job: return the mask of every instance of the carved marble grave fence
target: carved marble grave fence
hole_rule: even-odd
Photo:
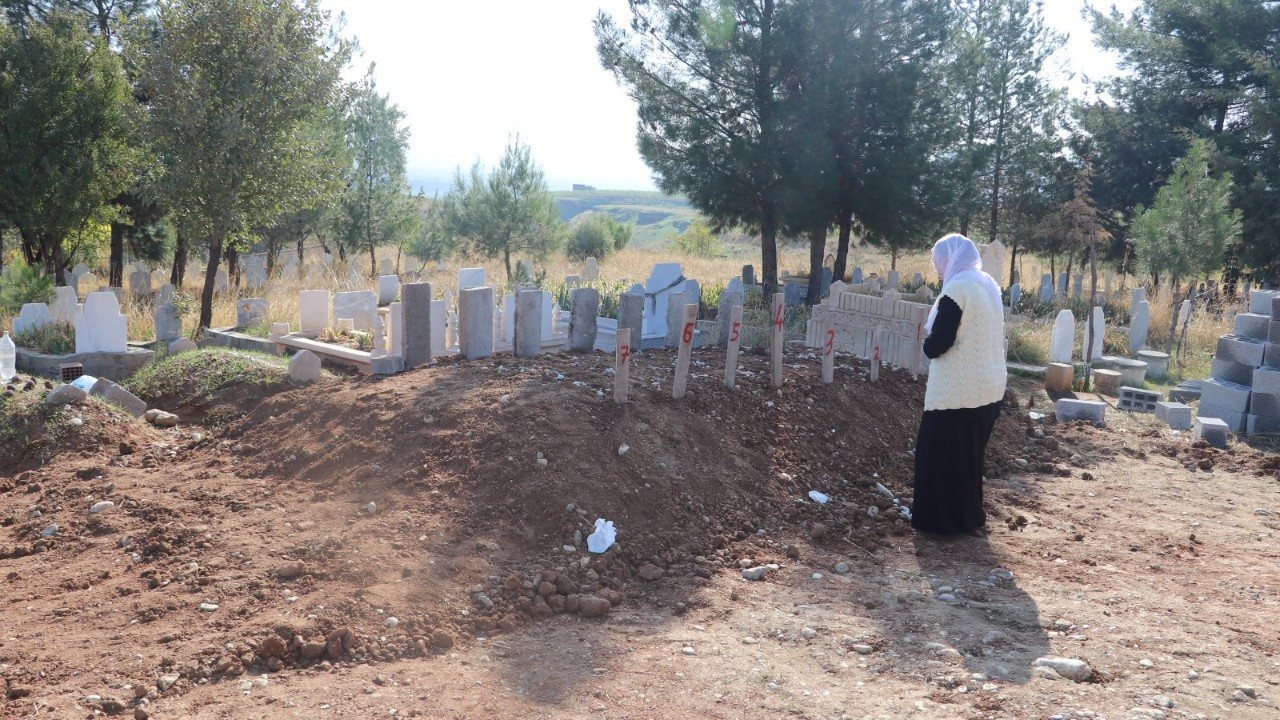
[[[924,324],[931,306],[901,299],[901,294],[891,290],[880,297],[850,292],[841,292],[814,308],[806,329],[806,347],[822,348],[825,324],[830,317],[835,331],[834,348],[837,352],[848,353],[872,361],[874,378],[879,364],[884,363],[907,369],[914,377],[927,372],[928,362],[922,351]]]

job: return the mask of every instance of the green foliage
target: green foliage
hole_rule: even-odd
[[[1034,334],[1027,324],[1016,324],[1007,326],[1007,348],[1006,359],[1013,362],[1035,365],[1045,365],[1047,361],[1047,348],[1035,338]]]
[[[344,43],[331,47],[326,14],[315,0],[264,2],[260,0],[175,0],[160,5],[157,19],[164,32],[152,34],[139,29],[127,45],[129,60],[136,66],[149,108],[144,125],[145,135],[159,163],[153,185],[162,204],[172,210],[179,229],[206,245],[209,257],[198,325],[207,327],[212,317],[213,275],[227,243],[247,238],[255,229],[272,226],[285,210],[319,206],[318,198],[335,196],[342,188],[340,175],[329,171],[333,155],[329,136],[317,129],[325,127],[338,94],[340,71],[349,53]]]
[[[408,254],[423,263],[443,261],[451,256],[456,249],[455,238],[443,224],[442,219],[443,206],[436,200],[429,200],[420,192],[415,201],[420,219],[406,249]]]
[[[373,274],[378,266],[373,260],[376,248],[386,246],[402,247],[415,236],[419,219],[416,205],[405,180],[405,159],[409,138],[409,130],[401,125],[406,115],[390,101],[388,95],[377,93],[372,64],[365,76],[355,87],[344,117],[346,148],[353,161],[345,173],[346,192],[341,196],[333,218],[334,235],[350,252],[369,252]]]
[[[191,405],[216,399],[227,387],[242,385],[264,387],[286,383],[287,360],[262,353],[218,348],[210,348],[201,351],[168,356],[143,368],[121,384],[143,400],[170,399],[175,406]]]
[[[12,316],[20,312],[22,305],[29,303],[52,303],[55,298],[53,278],[35,267],[21,263],[6,266],[5,271],[0,277],[0,312]]]
[[[43,353],[53,355],[63,355],[75,353],[75,325],[69,322],[50,322],[38,328],[29,328],[13,337],[15,344],[24,347],[36,350]]]
[[[441,200],[438,221],[440,231],[459,239],[467,252],[488,258],[502,257],[509,282],[513,277],[512,256],[519,253],[541,258],[560,247],[564,230],[555,202],[546,185],[542,169],[533,161],[530,148],[517,138],[506,147],[498,166],[486,175],[482,166],[478,161],[466,177],[458,168],[451,191]]]
[[[687,230],[672,238],[671,243],[673,250],[690,256],[704,258],[714,257],[719,254],[721,245],[720,240],[705,223],[699,221],[692,224]]]
[[[1139,261],[1148,272],[1169,277],[1176,284],[1182,280],[1221,269],[1226,251],[1241,236],[1241,212],[1230,208],[1232,178],[1230,173],[1221,173],[1216,179],[1208,171],[1214,150],[1212,144],[1204,140],[1194,140],[1186,156],[1175,164],[1173,173],[1157,193],[1153,206],[1147,210],[1139,206],[1132,227]]]
[[[130,185],[136,153],[129,141],[126,113],[129,96],[119,60],[102,39],[91,38],[82,21],[64,12],[53,12],[43,21],[28,22],[25,35],[9,24],[0,26],[0,138],[0,222],[19,231],[25,255],[54,276],[70,264],[78,247],[72,233],[109,217],[108,202]]]
[[[610,213],[591,213],[575,220],[570,229],[566,250],[568,257],[573,260],[582,260],[588,257],[603,259],[612,253],[623,249],[632,238],[633,228],[630,224],[620,224]]]

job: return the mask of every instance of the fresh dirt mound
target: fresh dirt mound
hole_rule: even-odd
[[[242,417],[258,405],[264,397],[291,387],[287,379],[287,363],[282,359],[259,353],[213,348],[197,352],[189,352],[167,357],[145,368],[124,383],[129,390],[152,406],[177,414],[183,422],[220,426]]]
[[[156,431],[144,453],[122,454],[107,446],[27,478],[30,499],[44,509],[42,518],[21,518],[9,534],[7,558],[44,550],[40,564],[10,566],[7,593],[25,598],[33,614],[69,619],[41,629],[42,643],[74,646],[85,633],[110,633],[115,641],[86,652],[85,667],[126,667],[124,681],[172,677],[180,690],[204,679],[233,677],[247,670],[425,655],[561,612],[595,617],[637,597],[682,612],[700,603],[697,591],[714,573],[797,556],[802,535],[820,545],[872,554],[909,530],[900,505],[875,486],[906,497],[925,382],[886,368],[872,384],[863,365],[839,365],[835,385],[822,386],[814,355],[790,356],[783,393],[770,389],[764,356],[743,355],[738,390],[721,386],[722,351],[695,351],[690,394],[680,402],[669,399],[674,353],[646,352],[632,366],[632,402],[620,407],[610,399],[612,358],[599,354],[435,365],[393,377],[330,381],[265,397],[247,415],[213,437],[180,429]],[[1020,410],[999,421],[990,456],[992,473],[1009,472],[1031,442],[1035,460],[1068,474],[1066,445],[1034,444]],[[64,682],[67,672],[19,655],[0,658],[17,669],[10,686]],[[583,541],[596,517],[615,521],[619,545],[603,555],[588,555]],[[992,519],[1016,526],[1024,497],[989,497]],[[106,516],[88,516],[87,506],[105,498],[116,504]],[[51,539],[36,539],[49,521],[64,527]],[[806,499],[810,489],[830,495],[825,506]],[[109,600],[115,609],[107,615],[92,609]]]
[[[121,448],[130,449],[138,445],[146,431],[129,421],[133,419],[95,397],[73,405],[46,405],[43,398],[54,385],[49,381],[19,375],[0,391],[0,492],[12,487],[11,483],[24,472],[45,465],[60,456],[92,454],[105,449],[114,452]]]

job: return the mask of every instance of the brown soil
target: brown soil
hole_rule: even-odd
[[[600,354],[442,364],[389,378],[348,378],[236,402],[250,413],[229,427],[161,430],[125,421],[93,401],[68,411],[95,418],[47,464],[0,483],[0,676],[0,717],[91,717],[95,712],[205,718],[418,716],[423,717],[1088,717],[1274,717],[1280,602],[1280,460],[1244,446],[1218,452],[1156,428],[1150,418],[1112,413],[1109,430],[1031,422],[1026,412],[1050,410],[1044,393],[1023,387],[1010,401],[989,451],[989,539],[917,537],[876,482],[909,499],[913,443],[924,383],[892,370],[871,384],[862,363],[839,365],[835,385],[821,386],[814,356],[789,356],[784,391],[768,388],[765,357],[743,356],[740,388],[721,386],[722,352],[696,350],[689,396],[670,400],[673,353],[643,353],[632,366],[632,402],[621,408],[610,400],[612,358]],[[1085,659],[1096,672],[1090,683],[1051,679],[1032,666],[1044,654]],[[599,557],[584,551],[595,518],[616,522],[619,546]],[[778,564],[762,583],[742,580],[739,564]],[[105,498],[116,506],[95,516],[87,508]],[[810,489],[832,496],[825,506],[806,499]]]

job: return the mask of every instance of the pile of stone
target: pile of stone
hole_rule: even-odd
[[[1234,324],[1234,333],[1220,337],[1211,370],[1211,378],[1203,382],[1197,417],[1219,419],[1232,431],[1239,433],[1280,433],[1280,291],[1254,289],[1249,296],[1249,312],[1237,314]]]

